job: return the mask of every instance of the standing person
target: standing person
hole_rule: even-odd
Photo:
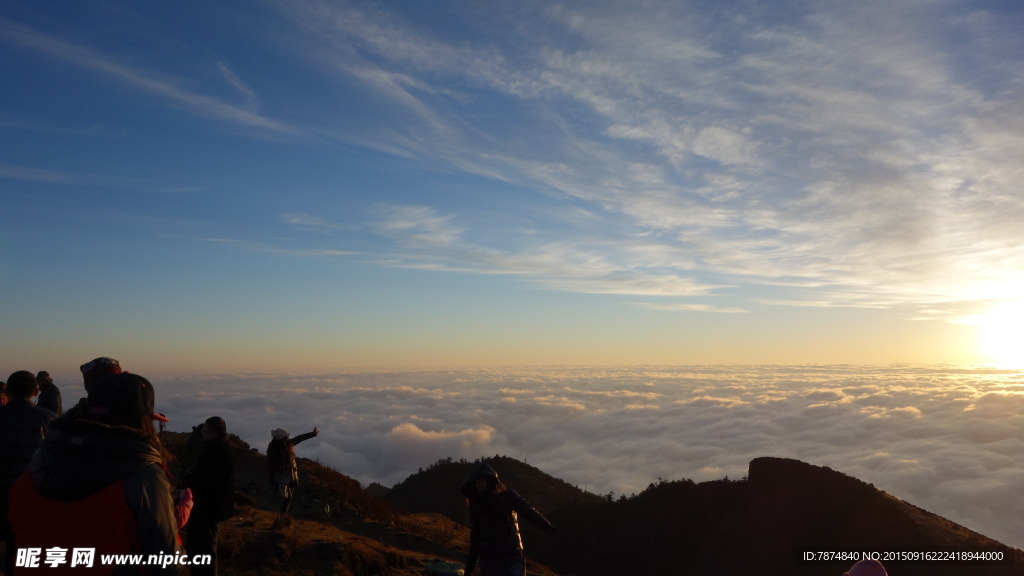
[[[460,491],[467,499],[470,511],[470,547],[464,571],[466,576],[470,576],[479,563],[481,576],[525,576],[525,564],[522,541],[518,523],[518,514],[522,514],[549,534],[555,532],[555,527],[515,491],[507,489],[499,479],[496,471],[489,464],[481,463],[469,474]]]
[[[40,392],[36,404],[38,407],[46,409],[56,413],[58,417],[63,415],[61,394],[59,388],[54,384],[52,379],[47,371],[39,371],[36,377]]]
[[[182,552],[167,466],[169,458],[153,427],[154,392],[151,382],[138,375],[125,373],[109,375],[93,383],[80,417],[54,420],[29,468],[11,488],[10,517],[19,548],[65,549],[69,555],[74,548],[94,550],[94,566],[99,567],[102,555],[137,555],[177,558]],[[118,565],[110,568],[113,575],[144,574],[169,576],[181,573],[187,568],[173,562],[146,566]],[[56,569],[47,567],[45,573],[77,573],[69,561]]]
[[[189,522],[187,547],[190,555],[210,555],[212,562],[208,565],[195,565],[191,567],[191,576],[217,575],[217,546],[218,522],[226,520],[235,515],[234,498],[234,466],[229,447],[225,422],[221,417],[214,416],[207,419],[202,428],[203,443],[196,461],[183,475],[184,482],[193,492],[194,503]]]
[[[119,362],[113,358],[105,357],[98,357],[80,366],[80,370],[83,375],[83,381],[87,394],[95,382],[104,377],[111,374],[119,374],[123,372]]]
[[[187,438],[179,462],[183,469],[189,469],[194,465],[204,445],[204,436],[203,431],[205,427],[205,422],[192,427],[192,431]]]
[[[94,382],[105,376],[112,374],[121,374],[122,370],[118,361],[108,357],[98,357],[80,366],[80,371],[82,372],[84,385],[87,394],[88,394]],[[86,407],[87,399],[81,398],[78,403],[69,409],[67,416],[75,418],[81,416]]]
[[[6,557],[3,566],[6,574],[12,574],[15,557],[15,547],[14,536],[8,521],[8,494],[12,486],[29,465],[51,422],[58,416],[54,413],[33,404],[31,399],[39,393],[36,377],[27,371],[19,371],[10,375],[7,386],[10,398],[8,403],[0,407],[0,516],[0,537],[5,544]]]
[[[283,428],[277,428],[271,431],[272,439],[267,448],[268,478],[270,484],[283,499],[274,528],[285,526],[288,522],[288,511],[298,484],[298,467],[294,451],[294,446],[318,435],[318,430],[315,426],[312,432],[300,435],[291,439],[289,431]]]

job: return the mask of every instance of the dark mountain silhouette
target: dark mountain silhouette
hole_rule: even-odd
[[[411,476],[391,489],[383,498],[400,511],[441,513],[457,521],[463,522],[467,520],[467,505],[459,489],[470,472],[478,463],[465,460],[444,459]],[[509,457],[497,456],[483,460],[498,470],[503,482],[527,498],[529,502],[547,517],[572,504],[601,503],[602,497],[587,493],[564,481],[551,476],[534,467]]]
[[[761,457],[750,462],[748,478],[738,481],[720,480],[697,484],[688,480],[657,482],[637,496],[617,499],[593,496],[509,457],[484,460],[495,468],[509,487],[519,492],[555,523],[559,531],[554,536],[524,527],[524,538],[529,556],[566,574],[647,576],[715,574],[839,576],[854,563],[851,559],[820,563],[803,562],[802,552],[845,552],[849,554],[878,553],[893,575],[1024,575],[1024,554],[834,470],[788,459]],[[460,522],[465,518],[465,506],[456,490],[474,463],[442,461],[398,484],[386,498],[401,510],[442,513]],[[1000,550],[1013,566],[999,566],[931,561],[917,566],[902,560],[885,562],[885,554],[925,551],[947,552],[944,546],[959,550]]]
[[[782,575],[839,576],[854,563],[852,559],[816,564],[798,562],[801,551],[906,552],[912,549],[941,551],[944,546],[962,550],[1000,550],[1014,563],[1010,566],[962,565],[940,562],[917,565],[883,561],[892,576],[980,575],[985,576],[1024,575],[1024,554],[885,493],[870,485],[836,471],[788,459],[760,458],[751,461],[747,479],[704,482],[658,480],[637,496],[615,498],[590,494],[513,458],[497,457],[484,460],[497,470],[509,487],[523,495],[558,527],[558,534],[546,534],[527,522],[522,523],[530,573],[541,576],[572,575]],[[314,461],[299,458],[302,487],[292,509],[296,521],[284,528],[272,528],[277,501],[266,487],[266,457],[232,437],[240,516],[221,524],[221,573],[228,575],[289,576],[324,573],[390,576],[416,576],[434,561],[461,562],[467,550],[466,505],[457,489],[476,462],[443,460],[411,476],[390,490],[378,485],[363,489],[357,481]],[[162,435],[168,447],[187,463],[186,434]]]

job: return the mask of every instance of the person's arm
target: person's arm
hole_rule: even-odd
[[[191,515],[191,512],[194,505],[193,495],[191,489],[186,488],[183,490],[176,490],[172,491],[172,498],[174,502],[174,515],[177,523],[177,527],[179,531],[186,525]]]
[[[533,523],[537,525],[546,532],[551,533],[555,533],[555,528],[552,523],[548,520],[525,500],[525,499],[513,490],[506,490],[502,494],[515,511]]]
[[[300,435],[293,438],[291,440],[292,445],[296,445],[304,441],[314,437],[318,435],[318,429],[315,427],[312,432]]]
[[[174,503],[171,494],[171,486],[163,469],[156,464],[145,467],[124,479],[123,483],[126,502],[135,519],[136,536],[139,547],[139,553],[147,557],[162,554],[173,557],[182,552],[174,510]],[[179,576],[185,574],[186,567],[173,564],[163,567],[159,565],[145,565],[145,574],[155,576]]]

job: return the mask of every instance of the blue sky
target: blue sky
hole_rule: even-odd
[[[996,318],[1024,319],[1017,302],[1023,287],[1024,146],[1024,7],[1015,2],[914,1],[902,2],[311,2],[304,1],[44,4],[11,0],[0,9],[0,285],[5,365],[69,373],[93,356],[112,355],[142,372],[268,370],[495,364],[792,362],[982,362],[999,358],[976,342],[986,330],[1002,341],[1021,337],[1011,329],[993,327]]]

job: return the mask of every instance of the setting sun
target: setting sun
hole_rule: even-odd
[[[979,326],[979,339],[978,343],[980,351],[996,364],[1006,367],[1024,367],[1024,301],[1009,301],[998,304],[987,312],[972,318],[971,323]]]

